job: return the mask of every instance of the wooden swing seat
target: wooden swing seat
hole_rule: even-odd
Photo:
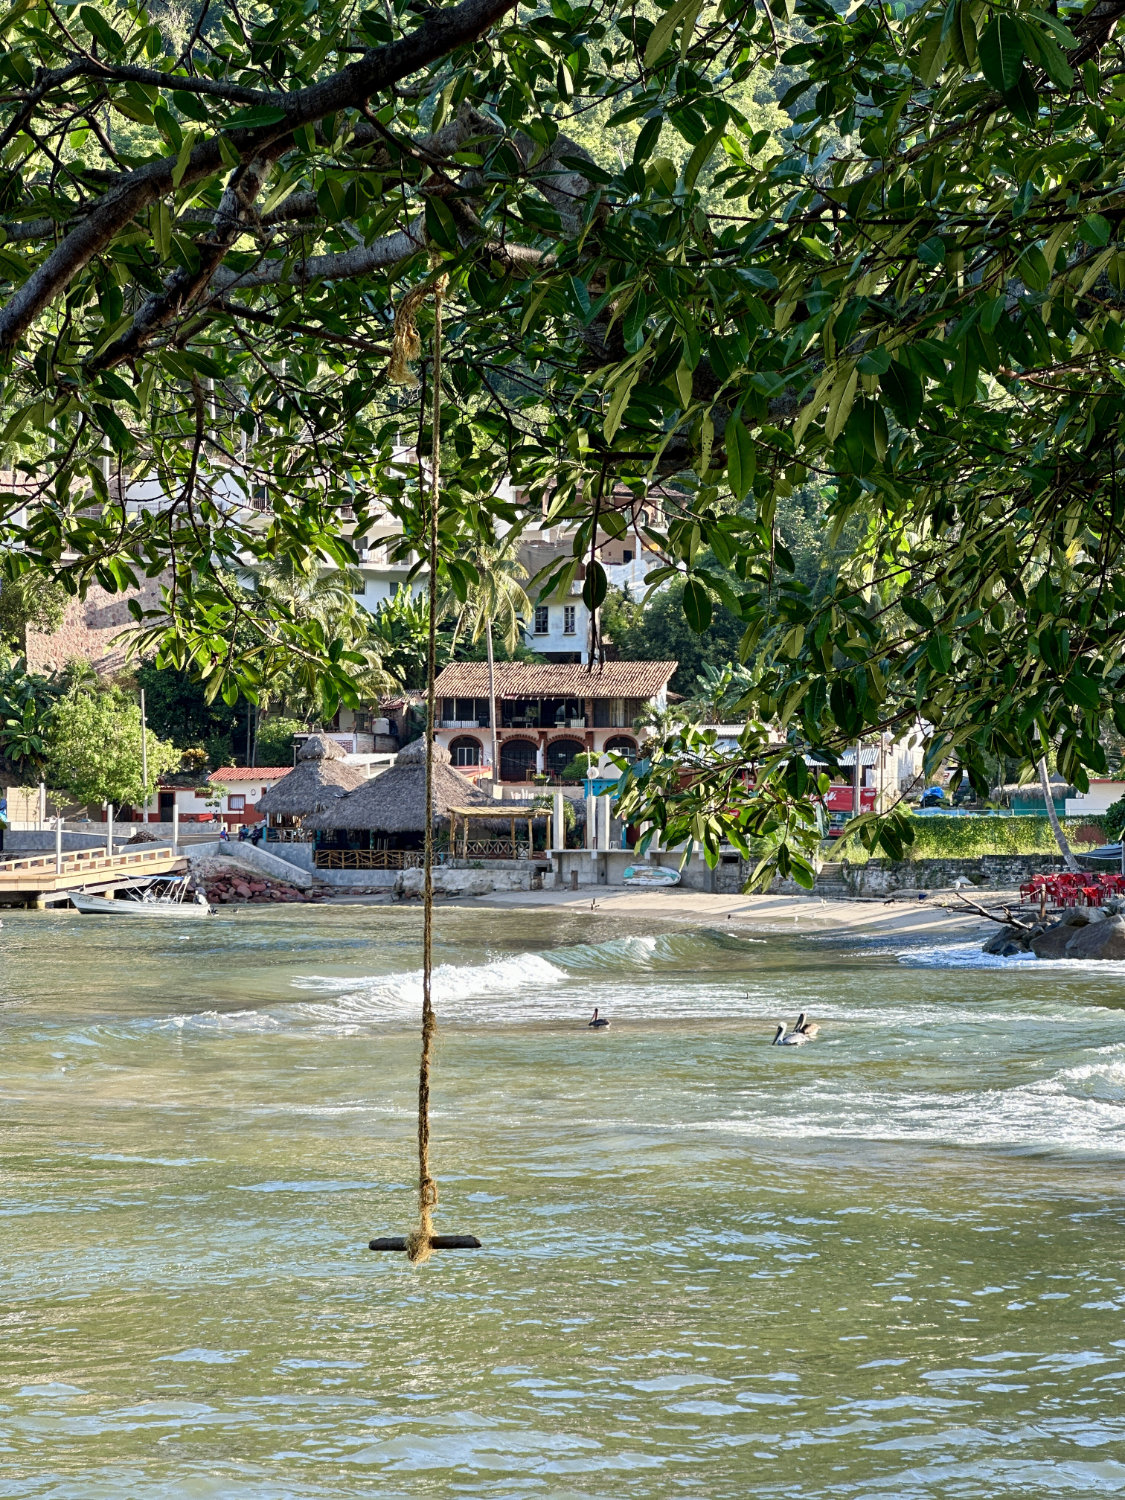
[[[474,1235],[436,1234],[431,1236],[430,1243],[432,1249],[481,1249],[481,1241]],[[406,1236],[392,1236],[372,1239],[369,1244],[369,1250],[380,1252],[406,1252]]]

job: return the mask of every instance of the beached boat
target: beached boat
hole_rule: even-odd
[[[666,887],[678,885],[681,879],[680,872],[669,867],[639,864],[626,867],[623,876],[624,884],[639,887]]]
[[[116,917],[168,917],[176,919],[198,919],[213,915],[213,909],[200,892],[191,897],[186,877],[154,877],[150,880],[138,882],[114,896],[90,894],[82,891],[71,891],[70,898],[72,906],[83,914]]]

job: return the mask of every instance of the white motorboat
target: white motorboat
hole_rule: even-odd
[[[70,891],[70,902],[75,909],[84,914],[115,917],[153,917],[181,919],[198,919],[213,915],[213,909],[201,892],[191,893],[186,876],[159,877],[137,882],[113,895],[101,895],[78,891]]]
[[[623,880],[627,886],[646,888],[670,887],[680,884],[681,875],[678,870],[664,866],[643,864],[629,865],[623,872]]]

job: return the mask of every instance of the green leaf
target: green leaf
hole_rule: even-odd
[[[663,124],[663,115],[656,115],[646,121],[639,134],[633,151],[633,162],[635,166],[640,166],[647,160],[655,146],[660,134]]]
[[[903,427],[912,428],[920,419],[923,401],[923,389],[921,379],[915,373],[896,361],[892,361],[886,372],[879,377],[880,390]]]
[[[255,129],[283,123],[286,118],[286,110],[276,107],[262,105],[239,111],[225,120],[222,127],[225,132],[241,129]]]
[[[439,197],[427,196],[425,203],[425,224],[428,237],[442,249],[454,253],[460,249],[456,223],[449,208]]]
[[[744,500],[752,485],[756,469],[756,454],[752,438],[740,418],[735,417],[728,422],[725,435],[728,475],[731,491],[740,503]]]
[[[95,403],[92,408],[92,414],[103,432],[107,435],[114,450],[118,452],[129,452],[133,446],[132,438],[124,424],[110,408],[101,403]]]
[[[684,170],[684,187],[689,192],[693,189],[698,176],[724,132],[725,127],[720,125],[709,131],[695,147]]]
[[[935,627],[934,617],[926,605],[912,594],[904,593],[900,599],[901,607],[910,619],[927,631],[933,631]]]
[[[592,611],[600,607],[606,597],[608,590],[607,576],[602,565],[595,560],[587,564],[586,576],[583,584],[582,599],[587,608]]]
[[[184,90],[173,90],[171,97],[174,105],[181,115],[196,122],[207,123],[210,118],[206,105],[198,95]]]
[[[669,46],[676,27],[693,4],[695,0],[676,0],[655,24],[647,42],[644,55],[644,64],[646,68],[652,68]]]
[[[712,604],[709,591],[696,577],[689,577],[685,585],[683,595],[683,610],[691,629],[697,634],[701,634],[709,628],[712,617]]]
[[[603,430],[606,441],[611,443],[619,428],[629,401],[633,389],[641,373],[635,364],[625,376],[618,381],[609,404]]]
[[[981,36],[979,46],[981,69],[989,83],[1000,93],[1005,93],[1014,88],[1019,77],[1024,55],[1024,50],[1016,23],[1010,15],[1001,12],[989,22]]]
[[[926,654],[933,667],[939,672],[948,673],[952,666],[952,645],[948,636],[941,632],[936,632],[927,643]]]
[[[190,159],[191,153],[196,141],[196,132],[190,130],[184,134],[182,143],[172,173],[172,186],[177,189],[180,187]]]
[[[1042,249],[1037,245],[1031,245],[1023,253],[1016,265],[1016,273],[1031,290],[1045,291],[1051,282],[1051,271]]]
[[[79,16],[89,32],[103,47],[115,55],[120,54],[124,46],[121,36],[98,11],[89,5],[82,5],[79,9]]]

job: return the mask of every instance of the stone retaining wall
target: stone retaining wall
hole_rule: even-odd
[[[1036,874],[1053,873],[1066,869],[1062,855],[998,855],[973,858],[910,861],[872,860],[863,865],[827,864],[822,867],[817,880],[818,889],[840,883],[851,896],[879,897],[903,890],[931,890],[951,887],[958,879],[967,879],[971,885],[984,889],[1016,889]]]

